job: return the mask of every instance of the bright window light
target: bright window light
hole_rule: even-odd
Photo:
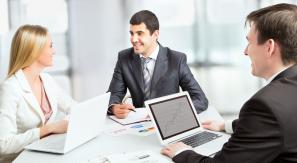
[[[8,32],[8,11],[7,0],[0,0],[0,35],[1,35]]]

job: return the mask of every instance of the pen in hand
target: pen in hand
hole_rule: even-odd
[[[134,112],[136,112],[136,110],[134,109],[127,109]]]
[[[119,104],[123,106],[122,109],[126,109],[131,111],[136,112],[135,108],[133,107],[134,106],[129,104],[123,103],[121,103]],[[131,108],[132,106],[133,108]],[[130,109],[127,109],[128,108]]]

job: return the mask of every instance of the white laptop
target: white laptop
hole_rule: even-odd
[[[157,134],[158,138],[162,145],[167,145],[173,143],[179,142],[183,142],[193,147],[196,152],[203,155],[209,156],[214,154],[221,150],[224,143],[231,137],[227,134],[216,132],[211,131],[203,129],[199,120],[195,109],[191,99],[188,92],[183,92],[174,94],[150,100],[144,102],[149,111],[150,116],[157,130]]]
[[[69,122],[67,132],[66,134],[54,134],[46,137],[40,140],[36,141],[29,145],[24,148],[26,149],[44,152],[48,152],[62,154],[66,153],[94,138],[100,134],[103,130],[105,122],[108,106],[110,95],[110,91],[108,93],[98,96],[77,104],[71,108],[71,112],[69,116]]]

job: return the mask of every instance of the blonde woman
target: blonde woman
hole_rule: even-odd
[[[52,78],[47,74],[42,72],[44,68],[52,66],[53,58],[55,51],[52,45],[52,40],[46,28],[36,25],[24,25],[17,30],[13,38],[11,46],[9,70],[8,77],[0,86],[0,162],[11,162],[23,149],[27,145],[34,141],[53,133],[64,133],[67,131],[68,121],[63,119],[57,120],[56,116],[60,113],[68,113],[70,106],[76,102],[61,90]]]

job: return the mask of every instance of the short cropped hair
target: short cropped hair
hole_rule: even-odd
[[[142,23],[144,23],[149,31],[150,31],[151,36],[152,35],[154,31],[159,30],[159,23],[158,19],[154,13],[148,10],[141,10],[133,15],[130,20],[130,24],[133,25],[138,25]]]
[[[258,37],[257,40],[259,44],[262,44],[269,39],[273,39],[279,44],[280,48],[281,55],[282,61],[285,65],[291,63],[297,63],[297,6],[293,4],[288,4],[282,3],[260,9],[252,12],[248,15],[246,19],[246,23],[253,24],[255,25],[255,28],[258,33]]]

